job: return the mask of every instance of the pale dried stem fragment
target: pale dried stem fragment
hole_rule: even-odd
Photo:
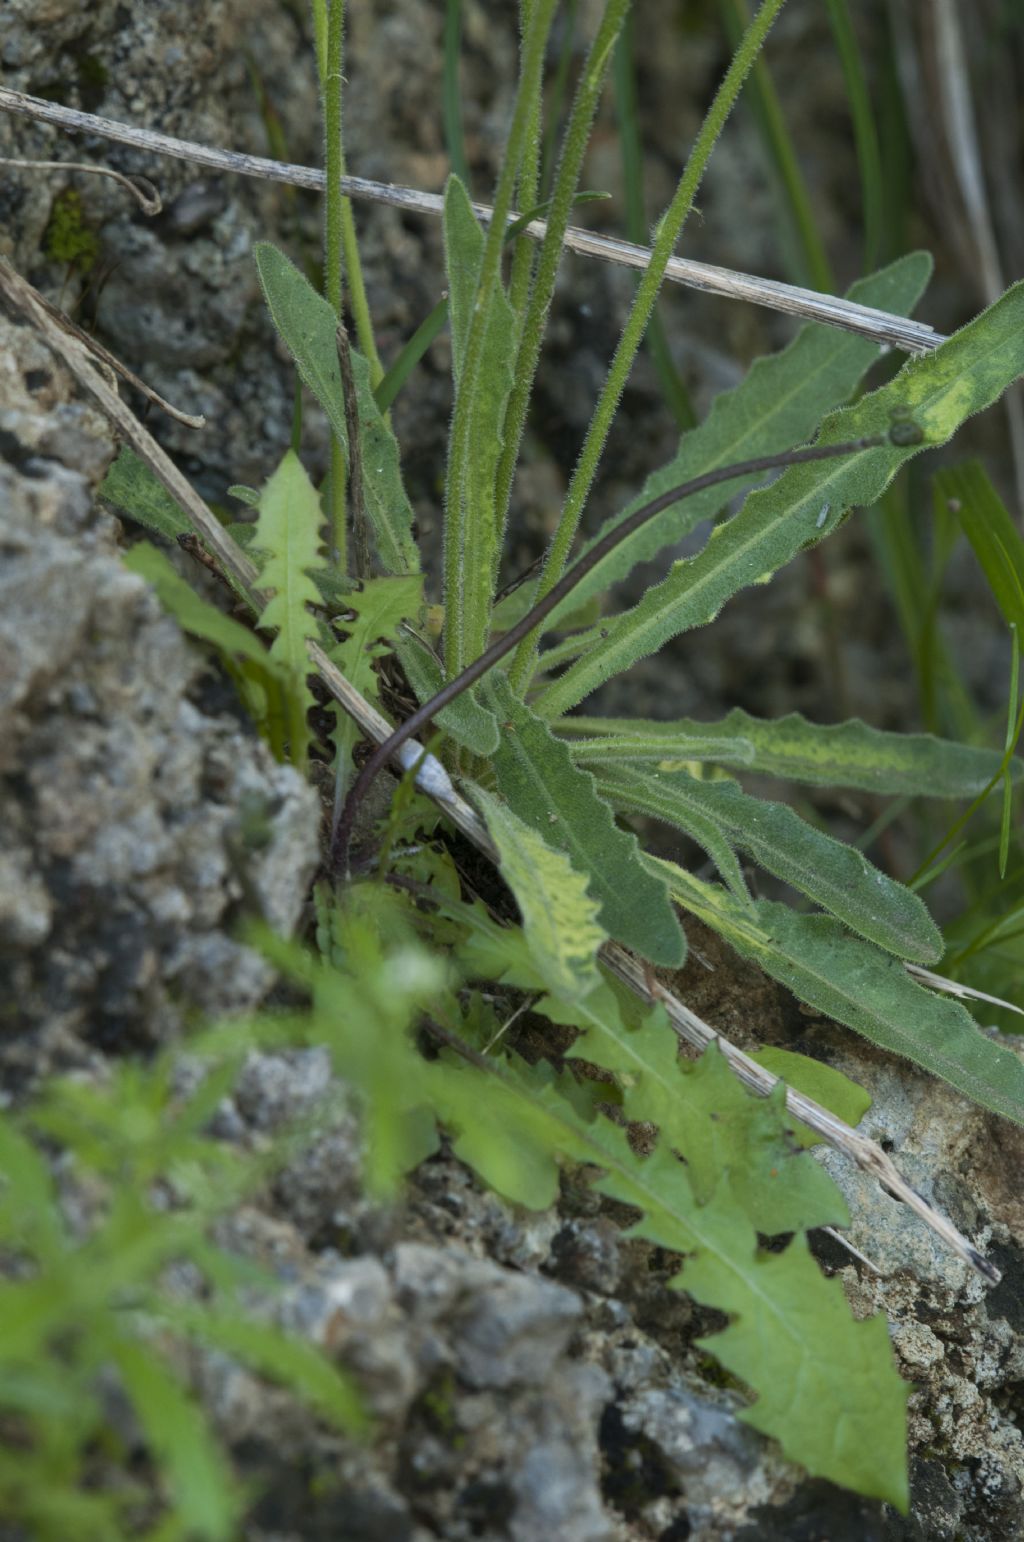
[[[841,298],[674,256],[666,268],[666,278],[690,288],[750,303],[860,334],[881,344],[913,353],[930,352],[945,339],[928,325]],[[218,149],[117,122],[55,104],[0,86],[0,109],[58,126],[68,132],[89,132],[153,153],[171,156],[222,171],[323,191],[325,174],[316,169]],[[343,193],[352,198],[362,198],[421,214],[442,216],[442,196],[346,175],[340,179]],[[641,270],[650,263],[650,249],[570,226],[563,242],[569,250]],[[548,229],[544,220],[534,220],[525,227],[525,234],[540,241]],[[473,204],[478,217],[487,222],[492,212],[488,205]],[[512,210],[510,224],[520,217]]]

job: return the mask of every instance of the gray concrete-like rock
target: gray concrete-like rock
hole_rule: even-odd
[[[314,792],[289,768],[278,765],[240,718],[204,709],[203,692],[209,666],[161,608],[144,582],[124,569],[116,552],[116,523],[93,509],[93,488],[114,450],[98,414],[78,400],[63,370],[29,329],[0,319],[0,683],[0,971],[3,975],[4,1055],[10,1075],[38,1075],[73,1056],[75,1038],[108,1048],[159,1043],[175,1032],[190,1012],[216,1016],[256,1005],[272,980],[268,965],[229,935],[235,920],[248,911],[285,933],[295,928],[317,858],[318,808]],[[260,838],[246,841],[258,813]]]

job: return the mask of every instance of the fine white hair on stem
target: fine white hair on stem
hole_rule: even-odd
[[[909,353],[928,353],[945,339],[929,325],[837,297],[675,256],[668,263],[665,278],[697,290],[761,306],[856,333]],[[220,171],[265,179],[321,192],[326,181],[323,171],[187,141],[69,108],[0,86],[0,108],[72,132],[88,132],[149,152],[182,159]],[[435,217],[444,213],[442,196],[347,175],[340,179],[344,194]],[[648,266],[651,250],[623,240],[569,226],[563,244],[571,251],[639,269]],[[525,226],[526,235],[541,240],[548,226],[539,218]],[[492,212],[488,205],[473,204],[477,216],[487,222]],[[512,223],[519,217],[513,210],[508,217]]]

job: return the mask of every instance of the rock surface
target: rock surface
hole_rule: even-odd
[[[708,1321],[667,1282],[675,1266],[622,1235],[607,1206],[574,1187],[550,1213],[529,1216],[499,1202],[445,1151],[422,1166],[402,1207],[373,1204],[361,1184],[357,1119],[321,1050],[251,1056],[214,1124],[221,1138],[253,1145],[298,1116],[310,1133],[267,1192],[223,1223],[233,1245],[271,1270],[282,1288],[266,1310],[334,1355],[356,1378],[378,1423],[370,1446],[340,1441],[288,1398],[217,1353],[200,1357],[195,1378],[242,1475],[257,1488],[247,1542],[470,1542],[647,1542],[909,1542],[932,1537],[984,1542],[1023,1535],[1020,1138],[921,1077],[799,1013],[786,995],[692,926],[693,963],[681,987],[694,1008],[739,1042],[777,1042],[825,1056],[873,1091],[869,1130],[1004,1269],[1004,1284],[989,1292],[940,1251],[904,1209],[828,1157],[853,1211],[852,1238],[882,1271],[879,1277],[822,1243],[858,1311],[889,1313],[896,1355],[913,1391],[914,1498],[910,1520],[803,1476],[739,1420],[740,1396],[711,1383],[696,1341]],[[0,316],[0,1069],[5,1097],[50,1072],[169,1041],[189,1017],[246,1010],[269,988],[268,968],[230,935],[243,912],[294,929],[316,858],[317,800],[248,733],[200,657],[116,556],[117,530],[92,497],[114,449],[105,426],[30,332]],[[251,262],[252,240],[270,234],[301,260],[316,255],[318,213],[311,199],[85,139],[0,116],[3,154],[79,158],[157,177],[166,212],[152,225],[102,178],[5,172],[0,185],[0,249],[56,300],[65,284],[108,344],[181,407],[206,413],[212,429],[201,438],[163,419],[153,425],[204,493],[220,500],[230,482],[260,483],[290,440],[292,376],[263,315]],[[4,82],[172,134],[266,154],[267,123],[278,120],[290,160],[319,157],[311,52],[297,9],[266,0],[179,0],[162,7],[7,0],[0,13]],[[361,174],[438,189],[448,168],[438,117],[440,8],[406,0],[391,9],[354,8],[347,58],[349,162]],[[556,308],[535,430],[547,453],[520,478],[515,567],[548,531],[634,284],[626,275],[574,262]],[[659,716],[720,700],[763,712],[827,699],[819,628],[790,625],[805,582],[795,568],[714,650],[685,651],[646,679]],[[357,211],[379,343],[389,359],[434,303],[442,285],[438,232],[387,210]],[[706,187],[707,232],[694,226],[688,251],[759,270],[770,206],[749,128],[738,125]],[[466,145],[482,188],[495,169],[514,75],[514,14],[466,0]],[[396,423],[425,538],[433,541],[450,396],[443,339],[397,404]],[[682,362],[703,395],[739,377],[737,362],[783,336],[777,323],[675,295],[666,301],[688,340]],[[613,508],[675,444],[648,362],[640,361],[592,517]],[[652,203],[664,200],[697,120],[670,68],[642,43],[654,143]],[[857,685],[895,714],[907,701],[898,673],[862,653]],[[684,64],[694,104],[707,94],[717,57],[701,43]],[[54,226],[60,212],[95,255],[70,270]],[[327,442],[318,412],[307,409],[303,452],[318,471]],[[845,616],[865,605],[856,561],[834,593]],[[598,143],[588,181],[613,187],[618,155]]]
[[[94,507],[94,489],[115,448],[103,421],[77,398],[65,373],[31,331],[0,318],[0,802],[0,960],[5,1076],[37,1076],[75,1061],[86,1045],[114,1051],[165,1042],[196,1012],[214,1017],[252,1007],[272,983],[268,965],[229,935],[236,918],[257,914],[286,935],[296,927],[318,857],[318,807],[315,795],[292,769],[277,764],[237,713],[220,711],[207,666],[141,580],[126,571],[117,556],[115,522]]]

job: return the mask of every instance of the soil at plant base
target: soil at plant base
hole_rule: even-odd
[[[740,1043],[779,1042],[831,1060],[872,1090],[868,1127],[916,1182],[1005,1267],[1004,1286],[986,1293],[885,1195],[833,1162],[855,1216],[851,1236],[882,1272],[877,1277],[842,1253],[822,1253],[861,1312],[884,1308],[913,1398],[914,1508],[909,1521],[804,1476],[736,1419],[743,1397],[718,1383],[693,1341],[714,1324],[666,1284],[675,1265],[621,1235],[600,1202],[571,1183],[557,1209],[532,1217],[501,1205],[446,1152],[422,1167],[400,1211],[372,1206],[361,1185],[356,1127],[343,1110],[324,1123],[265,1197],[230,1221],[237,1246],[287,1277],[280,1317],[356,1372],[379,1424],[373,1451],[348,1447],[289,1401],[221,1359],[201,1362],[196,1378],[241,1471],[261,1489],[247,1537],[611,1539],[1014,1537],[1021,1517],[1019,1235],[1018,1134],[814,1018],[691,925],[692,961],[679,987],[697,1010]],[[0,356],[4,546],[0,894],[4,1090],[15,1097],[60,1069],[101,1077],[107,1056],[172,1041],[191,1014],[246,1010],[270,987],[267,968],[231,938],[237,916],[260,911],[285,933],[298,927],[317,848],[318,807],[305,786],[270,760],[225,688],[115,556],[122,533],[94,496],[114,449],[108,430],[26,328],[5,321]],[[166,212],[149,223],[105,179],[12,171],[0,186],[0,241],[21,272],[72,309],[141,375],[212,426],[201,436],[161,419],[152,425],[204,495],[221,504],[232,482],[261,483],[291,439],[292,375],[260,308],[250,248],[262,236],[315,264],[319,211],[304,194],[217,177],[13,119],[0,119],[2,154],[77,157],[157,176]],[[176,1],[160,9],[52,0],[44,14],[13,4],[0,17],[4,83],[173,134],[249,150],[309,162],[320,158],[311,44],[297,9],[269,0]],[[712,635],[682,642],[602,700],[603,710],[715,716],[736,704],[765,715],[796,708],[822,720],[858,710],[879,726],[916,726],[911,668],[855,520],[826,551],[827,588],[846,665],[841,679],[830,662],[818,570],[803,562],[724,612]],[[440,124],[441,8],[405,0],[383,11],[352,7],[347,55],[349,164],[361,175],[439,189],[448,168]],[[531,562],[549,531],[635,283],[626,273],[567,259],[513,514],[510,574]],[[841,283],[857,276],[859,211],[841,81],[823,17],[793,6],[771,59]],[[637,10],[641,110],[651,215],[662,205],[726,57],[708,7]],[[740,113],[720,145],[683,247],[689,256],[783,276],[773,193],[753,122]],[[357,213],[380,348],[389,359],[435,302],[444,283],[437,225],[363,207]],[[672,348],[699,410],[791,329],[769,313],[676,293],[664,302]],[[475,193],[493,182],[515,75],[514,8],[464,4],[463,116]],[[436,558],[449,397],[447,343],[441,338],[396,403],[395,422],[424,538]],[[677,435],[646,356],[635,371],[587,519],[595,526],[673,452]],[[224,1140],[247,1141],[316,1103],[331,1083],[326,1053],[254,1056],[217,1119]],[[982,585],[959,563],[947,617],[983,705],[999,706],[999,639]],[[947,331],[979,305],[959,249],[931,219],[925,188],[909,222],[940,260],[927,318]],[[614,122],[602,116],[585,182],[617,192],[621,181]],[[324,467],[325,424],[307,402],[302,450],[313,473]],[[1005,486],[1008,463],[993,413],[977,433]],[[869,12],[866,40],[879,55],[883,15]],[[995,99],[1006,60],[989,60]],[[597,212],[618,229],[620,202]]]

